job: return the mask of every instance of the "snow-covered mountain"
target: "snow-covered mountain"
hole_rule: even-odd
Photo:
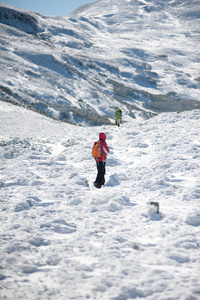
[[[200,61],[199,57],[200,49],[199,21],[200,15],[200,1],[160,0],[149,1],[145,0],[99,0],[81,7],[68,16],[58,17],[47,17],[23,9],[19,9],[0,3],[1,53],[0,59],[1,64],[0,75],[1,99],[33,109],[52,117],[76,124],[112,124],[113,112],[116,106],[122,107],[125,116],[138,117],[136,116],[148,117],[161,112],[190,110],[196,108],[200,108],[200,77],[199,73]]]
[[[134,299],[157,300],[200,300],[200,171],[199,32],[199,1],[165,0],[100,0],[81,7],[67,17],[45,17],[36,13],[0,4],[1,65],[0,140],[0,300],[123,300]],[[92,145],[101,131],[106,133],[108,146],[110,150],[106,166],[106,183],[101,189],[96,189],[92,184],[96,176],[96,166],[91,154]],[[113,126],[113,117],[116,105],[122,107],[124,123],[119,128]]]

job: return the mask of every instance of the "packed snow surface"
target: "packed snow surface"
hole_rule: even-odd
[[[133,299],[162,300],[166,299],[181,300],[200,299],[200,143],[199,139],[200,125],[200,110],[178,113],[163,113],[149,120],[136,120],[129,118],[118,128],[114,126],[81,127],[59,122],[20,107],[0,101],[0,121],[1,125],[0,144],[1,173],[0,178],[1,231],[0,256],[1,263],[0,272],[1,299],[76,299],[123,300]],[[101,131],[107,134],[107,143],[110,149],[106,169],[106,185],[100,189],[96,189],[92,184],[96,176],[96,166],[91,154],[91,147]],[[154,206],[149,202],[158,202],[160,211]],[[89,181],[89,188],[85,181]]]

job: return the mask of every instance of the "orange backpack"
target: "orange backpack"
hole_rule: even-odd
[[[92,151],[92,156],[96,158],[97,158],[101,157],[102,153],[101,152],[101,142],[99,141],[95,142],[94,143]]]

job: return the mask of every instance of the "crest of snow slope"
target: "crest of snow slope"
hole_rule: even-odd
[[[0,240],[0,256],[1,264],[0,271],[1,299],[26,299],[55,300],[68,299],[125,300],[130,299],[163,300],[171,299],[178,300],[200,299],[199,253],[200,249],[200,179],[199,175],[200,161],[200,144],[199,140],[200,124],[199,110],[180,113],[164,113],[147,121],[140,121],[131,119],[118,129],[107,125],[99,127],[79,127],[52,120],[35,113],[7,103],[0,102],[0,122],[1,126],[0,143],[1,174],[0,181],[0,207],[1,213]],[[100,190],[85,186],[85,179],[92,183],[96,175],[96,167],[91,155],[92,142],[97,139],[100,131],[107,133],[107,141],[110,151],[107,164],[106,185]],[[155,213],[154,208],[147,203],[158,200],[160,207],[160,214]]]
[[[76,124],[111,124],[113,116],[113,107],[120,106],[129,115],[133,117],[140,115],[147,117],[163,111],[181,111],[199,108],[199,7],[200,1],[123,1],[101,0],[83,6],[67,17],[45,17],[35,13],[0,4],[1,38],[1,99],[14,102],[62,120]]]

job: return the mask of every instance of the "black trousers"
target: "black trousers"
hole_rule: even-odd
[[[105,167],[106,163],[104,162],[96,162],[97,166],[97,171],[98,171],[96,179],[94,183],[95,186],[100,188],[101,186],[105,184]]]

